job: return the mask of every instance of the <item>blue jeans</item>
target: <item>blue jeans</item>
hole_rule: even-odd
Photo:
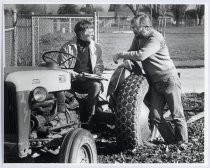
[[[175,131],[174,129],[173,133],[175,136],[175,141],[180,142],[188,142],[188,136],[187,125],[184,114],[181,98],[181,84],[180,80],[178,76],[171,76],[166,78],[161,81],[152,83],[151,94],[150,103],[151,101],[151,120],[157,127],[158,128],[161,135],[164,134],[164,129],[167,130],[165,133],[169,130],[173,130],[170,128],[166,128],[168,124],[162,124],[166,122],[164,118],[163,117],[163,110],[166,103],[167,103],[171,112],[172,117],[174,125],[175,125]]]

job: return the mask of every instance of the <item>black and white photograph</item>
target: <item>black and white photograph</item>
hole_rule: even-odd
[[[171,167],[184,164],[203,167],[207,165],[208,138],[207,103],[207,50],[207,4],[201,1],[196,3],[161,3],[161,1],[154,3],[128,2],[106,3],[92,3],[81,3],[73,1],[52,3],[17,3],[5,2],[1,5],[3,9],[2,34],[2,66],[1,116],[2,162],[3,166],[11,165],[49,165],[67,166],[78,165],[88,165],[131,166],[158,165]]]

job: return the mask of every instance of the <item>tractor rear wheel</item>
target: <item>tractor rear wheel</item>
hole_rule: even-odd
[[[149,110],[147,106],[146,106],[144,102],[146,93],[147,93],[149,89],[149,85],[147,80],[144,76],[131,74],[124,82],[119,89],[116,104],[116,138],[118,146],[122,149],[131,149],[135,148],[135,147],[143,144],[143,141],[147,140],[151,132],[150,132],[148,120],[149,114]]]

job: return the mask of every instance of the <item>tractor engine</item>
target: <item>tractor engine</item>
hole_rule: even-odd
[[[31,127],[31,131],[30,138],[43,138],[51,134],[56,133],[61,130],[71,126],[76,128],[79,127],[80,123],[79,114],[79,104],[77,100],[75,98],[73,94],[65,91],[60,91],[51,93],[47,93],[45,89],[41,87],[40,88],[36,88],[33,92],[31,96],[31,121],[30,123]]]

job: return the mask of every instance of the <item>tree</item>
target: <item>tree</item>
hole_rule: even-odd
[[[185,16],[189,19],[196,19],[197,17],[197,13],[196,9],[189,9],[191,10],[187,10],[185,13]]]
[[[205,10],[205,6],[203,5],[196,5],[197,16],[199,20],[199,21],[198,25],[201,25],[204,14]]]
[[[152,10],[152,18],[155,18],[153,19],[158,20],[158,17],[160,16],[160,12],[159,8],[160,10],[160,5],[156,4],[152,4],[151,6]]]
[[[98,6],[96,6],[95,9],[95,11],[98,11],[96,12],[100,11],[104,11],[104,9],[102,7]]]
[[[73,4],[63,4],[65,5],[60,5],[60,6],[57,12],[59,14],[79,14],[79,9],[77,5]]]
[[[135,16],[139,14],[140,13],[140,9],[141,5],[139,4],[126,4],[127,7],[131,10],[134,15]]]
[[[115,12],[119,10],[121,5],[119,4],[110,4],[110,6],[108,10],[110,12]]]
[[[86,12],[87,14],[91,14],[95,12],[95,9],[94,9],[92,4],[86,4]]]
[[[22,4],[18,4],[16,5],[17,13],[20,14],[31,14],[33,12],[35,14],[44,14],[46,13],[45,8],[43,5],[35,4],[28,5],[28,4],[26,5]]]
[[[172,5],[171,8],[171,10],[174,15],[176,22],[176,26],[178,26],[180,21],[180,19],[182,19],[184,15],[185,11],[187,7],[187,5]]]
[[[6,8],[4,10],[4,14],[7,15],[11,15],[13,13],[13,9],[11,7],[10,9]]]
[[[92,4],[85,4],[87,5],[83,5],[80,10],[80,12],[83,12],[87,14],[92,14],[96,11]]]

